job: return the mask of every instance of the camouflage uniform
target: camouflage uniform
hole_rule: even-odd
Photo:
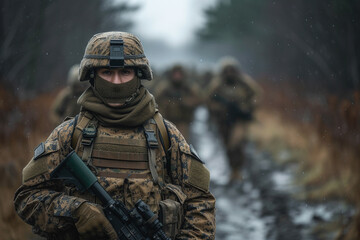
[[[144,129],[151,128],[155,131],[158,142],[163,142],[164,135],[162,135],[151,117],[142,124],[136,126],[110,125],[103,125],[91,111],[83,109],[78,117],[65,121],[54,130],[44,143],[39,145],[35,150],[34,156],[23,171],[23,184],[16,192],[14,201],[16,210],[21,218],[33,227],[33,232],[51,239],[80,239],[75,224],[77,220],[74,213],[86,202],[100,204],[99,200],[89,193],[78,191],[75,187],[60,180],[50,179],[50,174],[74,148],[77,153],[83,160],[87,158],[91,160],[88,164],[89,168],[96,174],[99,182],[114,199],[121,201],[129,208],[133,207],[137,200],[141,199],[150,206],[151,210],[162,216],[165,232],[174,239],[214,239],[215,231],[215,199],[209,191],[209,185],[210,175],[204,164],[174,125],[168,121],[164,120],[171,146],[167,151],[161,143],[155,151],[155,170],[158,175],[159,179],[154,178],[147,144]],[[97,49],[97,41],[108,43],[108,38],[122,38],[126,44],[134,45],[132,41],[136,40],[135,46],[141,46],[136,37],[127,33],[116,32],[96,35],[90,41],[87,48]],[[142,54],[137,54],[138,48],[132,49],[126,45],[123,50],[130,49],[127,55],[139,56],[140,59],[130,58],[124,65],[142,66],[140,75],[145,79],[152,80],[152,75],[147,60]],[[91,155],[85,157],[89,145],[84,144],[87,139],[82,130],[92,124],[96,125],[96,136],[92,144]],[[80,71],[80,80],[89,79],[90,64],[97,65],[96,60],[84,59]]]
[[[158,103],[160,112],[162,112],[167,119],[174,123],[187,140],[189,140],[189,126],[193,118],[193,114],[196,107],[201,103],[201,99],[198,88],[193,84],[192,85],[187,81],[184,68],[179,64],[175,64],[171,69],[168,74],[168,80],[163,82],[163,83],[158,89],[155,95]],[[180,76],[174,78],[174,74],[179,74]]]
[[[242,178],[240,172],[244,159],[244,147],[247,140],[249,124],[254,118],[253,114],[259,100],[260,92],[260,88],[251,77],[241,72],[238,66],[238,62],[234,59],[230,57],[225,57],[220,62],[221,67],[219,75],[213,78],[207,91],[207,103],[210,113],[211,119],[214,120],[221,136],[225,144],[227,154],[232,172],[231,174],[230,181]]]
[[[57,96],[51,108],[51,118],[54,124],[58,125],[67,117],[73,117],[80,112],[80,105],[77,104],[77,99],[85,89],[87,85],[78,81],[79,69],[79,65],[77,64],[70,68],[68,76],[67,84],[68,86],[61,91]]]

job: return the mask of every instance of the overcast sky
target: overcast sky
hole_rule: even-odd
[[[135,23],[134,32],[150,40],[162,39],[172,47],[180,47],[194,40],[194,36],[196,29],[200,27],[204,22],[203,8],[204,9],[214,4],[216,0],[133,0],[129,3],[141,4],[141,8],[133,15]]]

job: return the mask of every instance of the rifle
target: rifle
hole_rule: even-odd
[[[232,122],[232,121],[237,119],[239,118],[243,120],[252,120],[253,118],[252,112],[250,111],[245,111],[241,109],[240,108],[237,102],[232,101],[228,99],[223,96],[216,94],[218,95],[213,96],[213,99],[218,102],[226,106],[228,113],[228,120]]]
[[[140,199],[136,203],[134,209],[128,210],[122,201],[115,201],[99,183],[96,177],[80,158],[74,150],[67,155],[67,157],[50,173],[51,179],[61,179],[74,184],[80,191],[87,190],[95,194],[95,196],[99,198],[102,203],[104,214],[112,225],[116,232],[119,240],[171,240],[164,232],[162,229],[162,224],[157,218],[158,216],[151,211],[149,206]]]

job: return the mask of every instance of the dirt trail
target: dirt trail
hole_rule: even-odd
[[[325,200],[320,203],[309,203],[294,197],[297,193],[301,193],[302,188],[294,183],[297,167],[296,163],[277,164],[270,154],[257,148],[255,144],[251,142],[246,146],[246,154],[247,160],[243,172],[243,181],[227,186],[229,171],[223,146],[215,136],[214,128],[208,125],[206,109],[199,107],[192,128],[193,132],[192,141],[211,172],[211,189],[217,200],[217,232],[216,239],[223,240],[239,240],[243,239],[266,240],[283,240],[287,239],[300,240],[335,239],[335,233],[328,231],[319,233],[314,230],[319,223],[329,223],[336,220],[345,218],[353,214],[353,209],[342,202],[338,202]],[[284,155],[290,153],[284,151]]]

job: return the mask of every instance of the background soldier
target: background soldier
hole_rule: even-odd
[[[132,208],[137,200],[141,199],[150,206],[151,210],[160,216],[166,232],[172,239],[214,239],[215,229],[215,199],[209,191],[210,174],[191,146],[189,146],[181,134],[173,124],[163,119],[157,111],[154,97],[141,84],[141,79],[152,80],[152,72],[139,39],[132,34],[121,32],[107,32],[94,35],[88,43],[80,67],[80,81],[89,81],[91,85],[81,96],[78,101],[82,108],[79,116],[64,122],[55,129],[44,143],[40,144],[35,150],[34,156],[23,171],[23,183],[16,193],[14,202],[16,211],[23,220],[33,226],[33,231],[50,239],[117,239],[116,233],[98,204],[99,200],[89,193],[78,191],[74,186],[59,180],[50,179],[50,174],[73,149],[96,175],[100,183],[115,200],[123,202],[128,208]]]
[[[77,101],[82,92],[87,88],[87,84],[83,83],[78,80],[79,72],[79,63],[71,67],[68,73],[67,83],[67,87],[62,90],[57,96],[52,106],[50,116],[55,126],[59,124],[67,117],[73,117],[80,112],[80,105],[77,104]]]
[[[207,102],[211,119],[215,121],[219,132],[224,142],[232,173],[230,177],[230,182],[241,179],[241,175],[240,171],[244,161],[244,149],[247,139],[249,123],[254,119],[254,111],[258,103],[260,88],[251,77],[240,71],[239,64],[237,60],[231,57],[226,57],[220,60],[220,73],[212,80],[207,92],[208,100]]]
[[[162,112],[166,118],[173,122],[177,127],[186,139],[189,140],[189,126],[193,118],[194,111],[201,102],[201,98],[198,90],[194,83],[188,82],[187,75],[183,66],[179,64],[175,64],[170,70],[167,74],[167,81],[162,81],[162,85],[158,88],[160,89],[156,92],[156,98],[159,105],[160,112]]]

